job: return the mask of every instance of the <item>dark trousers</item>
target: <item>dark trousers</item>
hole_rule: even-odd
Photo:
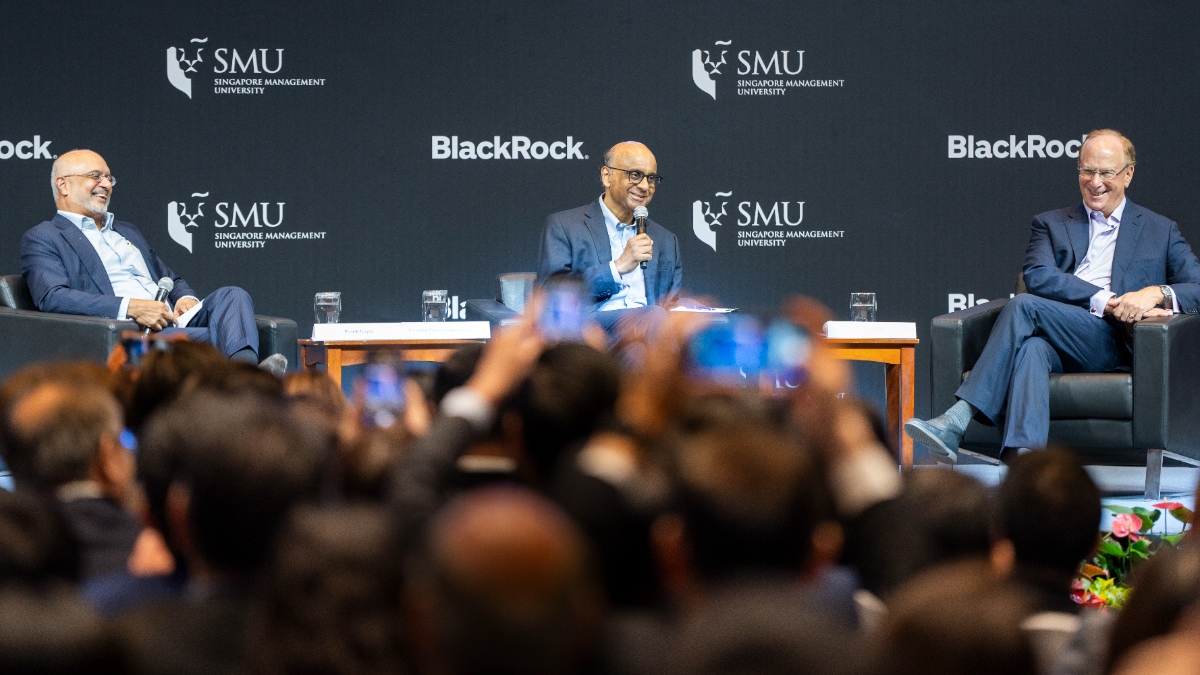
[[[223,287],[215,290],[203,299],[203,305],[185,328],[165,328],[164,334],[183,332],[193,341],[211,344],[227,356],[247,347],[258,353],[259,347],[258,331],[255,323],[253,302],[247,292],[237,287]]]
[[[1005,408],[1003,446],[1041,448],[1047,444],[1049,431],[1049,377],[1051,373],[1091,373],[1112,371],[1127,363],[1127,354],[1121,325],[1092,315],[1087,309],[1028,294],[1019,294],[1012,298],[1000,314],[979,359],[965,382],[956,392],[956,397],[969,403],[994,423],[998,423]]]

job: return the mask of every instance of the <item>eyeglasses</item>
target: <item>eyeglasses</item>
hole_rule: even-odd
[[[662,176],[658,174],[646,174],[637,170],[626,170],[604,164],[606,168],[617,171],[621,171],[627,174],[627,179],[631,185],[636,185],[641,183],[643,179],[648,179],[650,187],[655,188],[660,185],[663,180]]]
[[[99,171],[93,171],[86,174],[78,174],[64,175],[59,177],[86,177],[91,179],[97,183],[99,183],[106,179],[110,182],[110,185],[115,186],[116,181],[115,177],[111,173],[107,174],[102,173]]]
[[[1127,164],[1118,170],[1106,169],[1097,169],[1080,167],[1078,170],[1080,177],[1089,180],[1098,175],[1102,180],[1107,181],[1111,180],[1133,164]]]

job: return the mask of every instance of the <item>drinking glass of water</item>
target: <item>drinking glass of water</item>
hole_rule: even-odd
[[[876,318],[876,293],[851,293],[851,321],[856,321],[873,322]]]
[[[422,315],[423,321],[429,322],[434,321],[438,322],[447,320],[449,314],[448,309],[448,290],[425,290],[422,296]]]
[[[338,323],[342,307],[341,296],[341,292],[319,292],[315,294],[314,309],[315,323]]]

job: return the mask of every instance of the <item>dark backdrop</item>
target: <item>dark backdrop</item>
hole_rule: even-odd
[[[160,255],[202,292],[231,283],[250,290],[259,312],[295,318],[307,336],[314,291],[341,290],[347,321],[416,320],[421,289],[446,288],[460,299],[491,296],[497,272],[533,270],[544,215],[598,198],[600,155],[615,141],[637,138],[652,147],[665,180],[650,208],[652,217],[680,236],[687,289],[742,308],[766,308],[793,292],[816,296],[845,318],[850,291],[878,292],[880,320],[916,321],[919,331],[917,410],[928,413],[928,325],[954,301],[1000,297],[1013,291],[1033,214],[1079,201],[1074,162],[1060,145],[1104,125],[1127,132],[1140,152],[1131,198],[1178,221],[1186,237],[1200,238],[1194,195],[1200,163],[1194,132],[1200,47],[1196,3],[1046,2],[647,2],[67,2],[8,0],[0,4],[0,245],[7,254],[4,272],[17,271],[19,237],[53,212],[48,177],[54,155],[85,146],[103,153],[120,182],[112,210],[140,227]],[[475,142],[520,137],[547,143],[572,139],[578,155],[562,159],[434,159],[435,135]],[[992,142],[1043,137],[1060,157],[951,158],[950,135]],[[748,224],[740,211],[769,213],[786,201],[793,224]],[[738,246],[746,235],[784,235],[782,246]],[[191,234],[191,252],[170,235],[173,209],[177,231]],[[254,237],[246,248],[221,247],[230,235]],[[184,57],[172,84],[167,50]],[[233,221],[234,204],[244,219],[253,208],[259,224]],[[693,231],[715,231],[715,250]],[[248,87],[255,93],[217,93],[227,87]]]

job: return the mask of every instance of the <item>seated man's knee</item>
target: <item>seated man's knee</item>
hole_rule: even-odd
[[[208,296],[215,301],[242,302],[251,302],[250,296],[244,289],[234,286],[227,286],[216,289]]]

